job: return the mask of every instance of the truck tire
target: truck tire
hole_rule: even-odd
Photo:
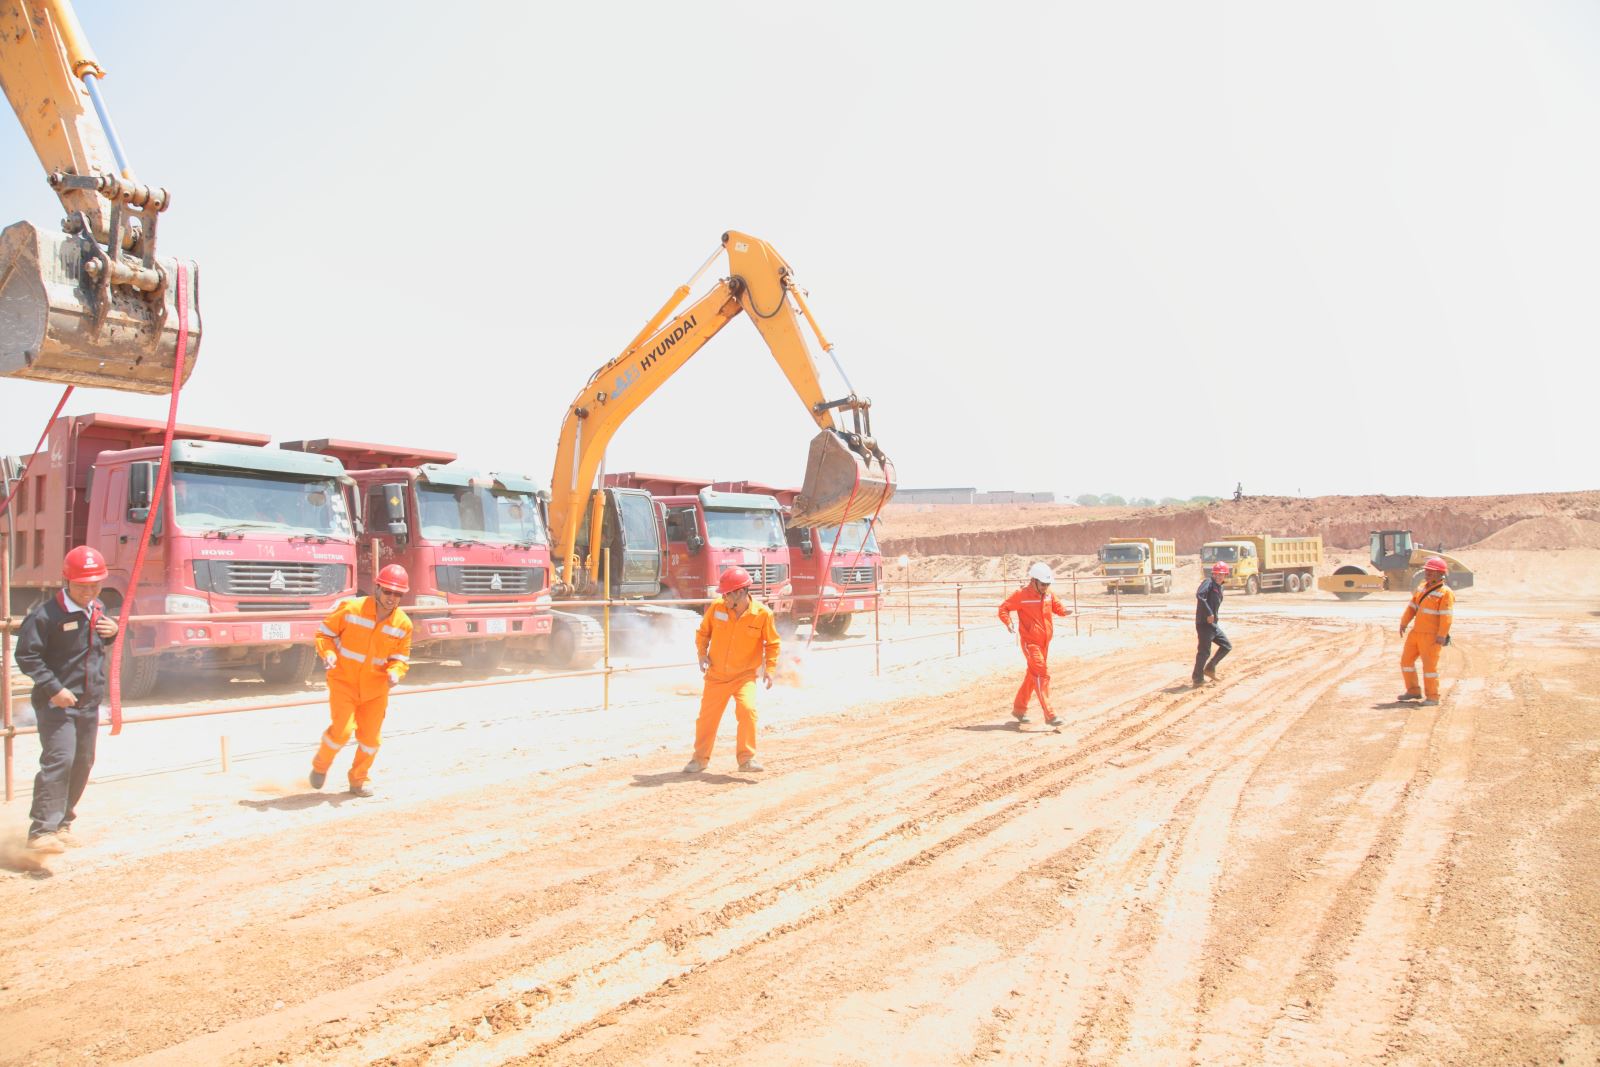
[[[814,628],[818,633],[828,636],[840,636],[845,634],[848,630],[852,617],[851,613],[837,613],[814,620]]]
[[[1260,584],[1257,576],[1253,575],[1247,579],[1245,587],[1245,594],[1249,596],[1257,595],[1260,591]]]
[[[1284,582],[1286,591],[1292,594],[1301,592],[1301,580],[1300,575],[1296,572],[1290,572],[1285,578]]]
[[[316,659],[314,646],[294,646],[289,648],[267,653],[260,670],[263,680],[275,685],[291,684],[301,686],[307,684]]]
[[[159,656],[154,655],[142,656],[129,656],[125,655],[121,664],[121,698],[126,701],[134,701],[144,699],[153,693],[159,679]]]
[[[1302,590],[1306,592],[1311,592],[1316,588],[1314,576],[1312,572],[1308,571],[1301,574],[1301,582]]]

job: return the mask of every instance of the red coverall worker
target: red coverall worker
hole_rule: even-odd
[[[1414,594],[1403,614],[1399,631],[1404,635],[1414,619],[1415,625],[1406,637],[1401,658],[1401,671],[1405,689],[1398,699],[1415,700],[1425,698],[1425,703],[1436,704],[1439,697],[1438,665],[1443,649],[1448,642],[1453,618],[1454,593],[1445,583],[1445,571],[1441,562],[1441,568],[1428,570],[1422,587]],[[1422,671],[1421,686],[1417,675],[1419,657]]]
[[[381,731],[391,687],[399,682],[409,668],[413,626],[410,619],[398,606],[398,594],[394,593],[387,612],[380,612],[377,597],[357,597],[342,602],[324,619],[316,638],[316,651],[326,664],[332,662],[327,672],[331,721],[313,760],[311,784],[319,789],[338,752],[349,742],[353,729],[358,749],[349,772],[350,791],[368,796],[367,781],[381,741]]]
[[[696,632],[697,653],[706,677],[696,730],[693,759],[684,771],[694,774],[708,766],[720,722],[731,697],[736,707],[736,756],[741,771],[761,771],[755,760],[757,731],[756,688],[758,673],[770,689],[779,658],[780,640],[771,610],[749,596],[749,578],[742,568],[731,568],[719,583],[724,589],[723,595],[708,607]]]
[[[1016,613],[1021,632],[1021,645],[1025,661],[1025,674],[1014,698],[1012,715],[1019,722],[1027,722],[1027,709],[1030,697],[1037,696],[1047,725],[1056,725],[1058,721],[1050,705],[1048,656],[1054,617],[1066,617],[1071,613],[1049,589],[1054,574],[1042,563],[1030,567],[1028,583],[1009,596],[999,607],[998,616],[1009,632],[1014,632],[1011,614]]]

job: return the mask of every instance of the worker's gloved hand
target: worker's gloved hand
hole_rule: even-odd
[[[1208,625],[1216,625],[1216,617],[1213,615],[1208,615]]]
[[[336,654],[332,652],[328,652],[323,657],[323,664],[326,670],[333,670],[337,663]]]
[[[1005,627],[1008,633],[1015,634],[1016,630],[1012,622],[1008,621],[1005,623]]]
[[[703,674],[707,672],[710,665],[709,657],[703,655],[699,657],[699,668]]]
[[[771,689],[773,685],[773,679],[770,673],[764,668],[760,671],[760,675],[764,683],[765,689]]]
[[[1399,627],[1399,634],[1404,637],[1406,633],[1406,626],[1402,623]]]
[[[397,672],[391,669],[385,672],[388,682],[391,687],[399,684],[399,676]]]
[[[1435,636],[1435,643],[1441,646],[1447,645],[1448,638],[1444,636]]]
[[[77,702],[77,698],[70,690],[62,689],[52,696],[49,701],[50,706],[65,709],[70,709],[75,707]]]
[[[104,640],[109,640],[115,637],[118,632],[117,622],[107,616],[102,615],[95,623],[95,633]]]

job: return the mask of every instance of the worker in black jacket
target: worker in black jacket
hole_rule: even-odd
[[[1216,666],[1232,649],[1231,643],[1217,622],[1224,593],[1222,583],[1232,571],[1227,563],[1219,561],[1212,566],[1211,575],[1203,580],[1196,593],[1196,610],[1197,652],[1192,674],[1192,684],[1198,688],[1207,679],[1216,680]],[[1214,643],[1217,648],[1213,656],[1212,649]]]
[[[39,853],[57,853],[76,842],[70,831],[94,761],[101,706],[108,696],[109,646],[118,633],[117,623],[105,613],[98,596],[109,573],[104,557],[91,547],[79,546],[69,551],[62,565],[66,586],[28,613],[19,630],[15,659],[19,668],[33,680],[32,699],[41,745],[40,768],[35,780],[27,847]]]

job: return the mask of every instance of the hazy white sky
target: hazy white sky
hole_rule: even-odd
[[[1600,335],[1600,6],[1593,3],[861,4],[116,3],[78,0],[80,17],[110,77],[103,88],[139,177],[173,190],[160,249],[201,263],[205,341],[180,417],[292,438],[332,436],[451,449],[470,462],[548,479],[560,422],[577,391],[733,227],[767,238],[791,263],[858,390],[874,399],[874,427],[905,485],[1154,495],[1247,492],[1458,494],[1596,488],[1594,430]],[[797,482],[813,426],[748,322],[739,319],[703,350],[614,439],[608,467]],[[54,225],[61,211],[15,121],[0,120],[0,218]],[[29,448],[60,390],[13,380],[0,384],[0,449]],[[166,399],[80,390],[71,408],[164,417]],[[820,353],[830,394],[844,392]]]

